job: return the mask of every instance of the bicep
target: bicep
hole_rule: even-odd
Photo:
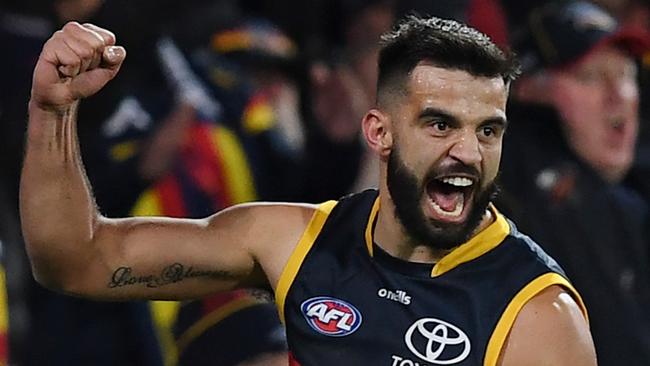
[[[292,227],[300,224],[288,222],[279,229],[270,230],[269,228],[281,207],[258,207],[250,205],[242,205],[225,210],[208,218],[199,220],[185,219],[155,218],[102,219],[98,222],[93,243],[96,257],[88,260],[89,266],[83,275],[85,279],[75,282],[81,287],[72,291],[98,298],[117,299],[145,298],[162,299],[179,299],[194,298],[244,285],[264,284],[266,278],[263,272],[258,253],[278,239],[283,240],[282,235],[277,235],[278,230],[291,231]]]
[[[105,289],[98,289],[110,296],[140,296],[172,299],[202,296],[211,292],[229,289],[253,275],[255,264],[252,254],[248,250],[244,241],[233,240],[231,232],[237,227],[215,230],[211,229],[211,221],[219,221],[219,218],[198,220],[161,218],[133,218],[117,220],[104,220],[96,232],[95,249],[102,261],[95,269],[96,278],[91,280],[104,284]]]
[[[565,366],[596,366],[596,357],[593,343],[586,320],[579,307],[572,297],[559,286],[550,286],[532,299],[525,305],[517,316],[501,354],[499,365],[504,366],[539,366],[544,365]]]

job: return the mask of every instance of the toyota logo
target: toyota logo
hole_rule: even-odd
[[[415,322],[407,331],[405,335],[405,342],[411,352],[421,359],[433,364],[448,365],[463,361],[469,355],[471,347],[469,339],[461,329],[454,325],[438,319],[432,318],[424,318]]]

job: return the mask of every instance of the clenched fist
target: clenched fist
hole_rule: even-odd
[[[98,91],[116,75],[126,55],[125,48],[115,45],[115,35],[111,32],[91,24],[80,24],[76,22],[70,22],[57,32],[45,43],[34,72],[31,96],[31,101],[38,109],[60,112],[68,108],[76,101],[94,94]]]

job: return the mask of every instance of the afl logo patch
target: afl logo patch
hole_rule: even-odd
[[[355,332],[361,324],[362,320],[361,313],[352,305],[342,300],[330,297],[322,296],[308,299],[301,304],[301,311],[311,328],[320,333],[328,336],[341,337],[349,335]]]

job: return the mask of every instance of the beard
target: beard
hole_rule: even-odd
[[[387,186],[395,207],[395,214],[411,240],[437,250],[450,250],[469,240],[473,233],[479,225],[490,202],[496,197],[499,189],[493,180],[483,188],[475,188],[471,203],[467,202],[464,204],[471,204],[470,211],[465,221],[461,223],[450,223],[426,217],[421,206],[422,197],[426,194],[426,185],[430,177],[436,176],[442,173],[467,173],[478,177],[479,175],[475,168],[460,163],[433,170],[420,179],[405,165],[396,146],[389,156],[387,167]],[[483,187],[482,181],[473,184],[477,187]]]

